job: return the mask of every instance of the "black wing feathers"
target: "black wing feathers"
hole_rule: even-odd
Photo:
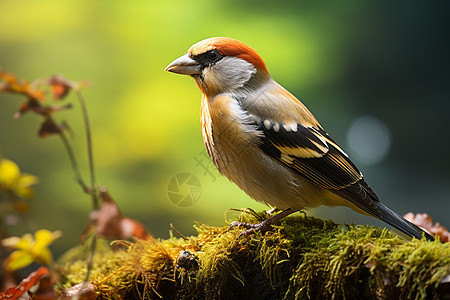
[[[327,147],[324,141],[318,138],[310,129],[305,127],[301,125],[296,124],[296,131],[293,131],[291,127],[288,132],[285,128],[283,124],[278,124],[277,131],[275,129],[277,125],[273,125],[272,122],[268,130],[264,125],[259,125],[261,130],[263,130],[265,135],[274,145],[279,146],[293,148],[305,148],[310,149],[322,155],[326,152],[322,149]]]
[[[267,129],[261,122],[257,122],[258,128],[265,134],[260,145],[260,149],[297,173],[314,183],[352,202],[361,209],[374,216],[380,218],[381,216],[380,212],[374,201],[380,201],[376,195],[363,179],[361,174],[357,168],[339,147],[322,129],[313,127],[307,127],[297,124],[297,131],[292,130],[286,131],[284,126],[280,125],[277,132],[272,125]],[[284,148],[305,148],[318,153],[317,157],[309,158],[288,155],[290,159],[283,159],[283,155],[287,155],[283,151]],[[323,151],[325,145],[328,151]]]
[[[313,126],[307,127],[300,124],[283,124],[268,120],[255,119],[255,124],[261,133],[259,148],[285,166],[317,185],[349,201],[370,215],[382,220],[409,235],[420,239],[423,233],[428,240],[435,240],[431,236],[406,220],[382,204],[377,196],[364,180],[362,175],[346,154],[328,135],[320,126]]]

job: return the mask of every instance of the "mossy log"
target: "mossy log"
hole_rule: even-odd
[[[288,217],[273,226],[273,230],[265,233],[258,232],[238,238],[243,229],[211,226],[200,224],[194,225],[199,235],[190,237],[173,237],[165,240],[128,242],[124,241],[114,242],[112,248],[105,243],[98,247],[95,257],[95,266],[90,278],[99,299],[341,299],[450,299],[450,243],[431,242],[423,240],[406,241],[385,229],[355,225],[342,225],[303,215]],[[81,247],[70,250],[59,262],[59,269],[65,279],[61,290],[82,282],[85,276],[85,250]],[[239,216],[239,221],[255,223],[267,217],[266,213],[251,213],[247,211]]]

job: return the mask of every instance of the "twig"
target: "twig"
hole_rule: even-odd
[[[68,154],[71,163],[72,169],[75,175],[75,179],[78,184],[80,184],[84,192],[89,193],[89,188],[85,183],[82,178],[80,170],[78,166],[78,162],[77,161],[71,145],[68,139],[63,130],[59,130],[58,134],[61,139]],[[53,124],[57,124],[56,123],[50,115],[47,115],[47,117]]]
[[[90,275],[93,269],[94,263],[94,257],[97,240],[98,237],[96,231],[94,231],[91,241],[90,248],[87,261],[87,271],[85,279],[85,282],[88,282],[89,280]]]
[[[87,108],[85,100],[80,90],[77,85],[75,89],[77,97],[79,101],[82,111],[86,133],[87,147],[89,165],[90,175],[90,192],[93,202],[94,211],[95,209],[96,211],[99,207],[98,199],[96,191],[96,181],[94,164],[93,151],[93,146],[91,132],[90,125]]]
[[[87,108],[85,100],[78,85],[79,84],[74,84],[74,91],[75,91],[81,107],[85,128],[87,147],[87,151],[89,164],[90,178],[90,186],[89,193],[91,196],[93,204],[93,210],[99,210],[99,205],[96,186],[96,181],[94,164],[93,151],[93,147],[91,131]],[[94,257],[97,240],[97,234],[95,230],[92,237],[91,244],[89,254],[87,262],[87,271],[85,281],[88,282],[91,273],[93,268],[94,262]],[[93,219],[93,225],[97,228],[97,222]]]
[[[174,227],[172,223],[171,222],[170,227],[179,237],[180,237],[186,241],[189,240],[189,239],[182,234],[181,233],[179,230]]]

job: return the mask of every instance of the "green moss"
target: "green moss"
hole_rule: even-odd
[[[196,224],[197,236],[154,241],[116,242],[122,246],[114,251],[103,243],[97,249],[94,270],[91,277],[100,299],[193,299],[352,299],[359,298],[370,299],[397,298],[412,299],[439,298],[438,286],[441,279],[450,273],[450,244],[415,240],[405,241],[385,229],[376,229],[370,226],[339,226],[333,222],[301,215],[286,218],[265,233],[258,232],[239,238],[242,229]],[[60,270],[66,279],[64,287],[76,284],[83,280],[85,273],[85,257],[77,254],[87,251],[78,247],[60,261]],[[258,213],[246,211],[239,216],[238,220],[253,223],[261,221],[268,216],[266,212]]]

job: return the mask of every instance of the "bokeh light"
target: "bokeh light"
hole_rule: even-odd
[[[391,134],[387,125],[380,120],[372,116],[363,116],[357,118],[351,125],[347,134],[347,140],[350,152],[357,163],[358,162],[368,164],[376,164],[382,161],[389,153],[391,146]]]

